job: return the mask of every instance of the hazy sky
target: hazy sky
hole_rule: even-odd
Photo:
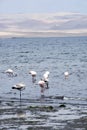
[[[0,13],[49,13],[64,12],[74,12],[83,13],[87,13],[87,0],[0,0]]]
[[[87,0],[0,0],[0,37],[5,36],[47,36],[63,36],[82,35],[87,35]]]

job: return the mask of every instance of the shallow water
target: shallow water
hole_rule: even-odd
[[[46,130],[50,129],[54,130],[58,129],[63,130],[69,122],[73,122],[74,119],[79,119],[79,118],[87,116],[87,37],[74,37],[70,38],[15,38],[0,39],[0,124],[0,129],[11,130],[26,130],[24,129],[30,130],[34,129],[41,130]],[[40,89],[38,82],[42,77],[45,71],[50,71],[49,84],[49,89],[45,90],[44,96],[41,96]],[[26,83],[26,89],[22,93],[22,99],[20,103],[20,99],[19,91],[15,90],[11,90],[13,85],[20,82]],[[10,77],[3,72],[9,68],[13,69],[17,75],[16,77]],[[29,75],[29,70],[34,70],[37,72],[36,83],[32,83],[31,75]],[[66,80],[64,74],[65,71],[69,71],[70,75]],[[59,96],[64,96],[64,98],[60,100]]]

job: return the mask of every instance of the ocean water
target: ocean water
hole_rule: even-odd
[[[87,37],[64,37],[60,38],[4,38],[0,38],[0,107],[0,118],[1,122],[0,129],[13,130],[23,130],[27,129],[30,130],[35,129],[40,130],[44,129],[50,130],[63,129],[67,124],[67,122],[87,115]],[[49,80],[49,89],[46,89],[42,98],[41,94],[40,89],[38,82],[42,77],[45,71],[50,71]],[[26,84],[26,89],[22,91],[22,95],[21,106],[20,104],[19,95],[19,91],[15,90],[12,90],[12,85],[22,82]],[[53,111],[47,112],[49,111],[41,111],[36,109],[33,112],[30,108],[31,106],[39,108],[51,106],[57,111]],[[11,77],[4,73],[9,68],[13,69],[17,75],[16,77]],[[32,79],[29,73],[30,70],[34,70],[37,72],[36,81],[35,83],[32,83]],[[65,70],[69,72],[69,77],[65,80],[64,74]],[[59,99],[58,96],[64,96],[64,99]],[[59,108],[60,105],[66,105],[62,108]],[[19,110],[23,111],[20,115]]]

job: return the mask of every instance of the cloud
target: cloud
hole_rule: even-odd
[[[0,36],[28,36],[26,37],[35,36],[63,36],[79,35],[86,35],[87,33],[87,15],[85,15],[77,13],[56,13],[54,14],[24,14],[4,15],[0,15]]]
[[[16,25],[17,27],[23,29],[21,28],[26,29],[37,30],[41,29],[45,30],[43,29],[48,29],[49,25],[49,24],[41,20],[34,19],[30,18],[32,19],[23,20],[25,21],[16,22]]]
[[[78,29],[87,29],[87,21],[86,23],[87,20],[84,20],[81,19],[77,20],[70,20],[66,22],[59,24],[56,23],[56,25],[54,25],[49,29],[54,30],[65,30]]]

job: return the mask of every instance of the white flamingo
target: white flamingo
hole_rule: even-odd
[[[17,75],[12,69],[8,69],[4,72],[6,73],[10,76],[17,76]]]
[[[21,99],[21,91],[24,90],[26,86],[24,83],[19,83],[15,85],[11,88],[14,89],[19,90],[20,92],[20,101]]]
[[[43,80],[45,81],[47,88],[49,88],[48,86],[49,78],[48,80],[49,76],[49,73],[51,72],[47,71],[46,71],[43,76]]]
[[[66,78],[68,78],[69,74],[69,72],[68,71],[64,72],[65,79]]]
[[[36,77],[37,73],[34,71],[29,71],[29,75],[30,73],[32,77],[32,82],[35,83],[36,81]]]
[[[41,79],[38,83],[41,88],[41,93],[43,94],[45,90],[45,81]]]

